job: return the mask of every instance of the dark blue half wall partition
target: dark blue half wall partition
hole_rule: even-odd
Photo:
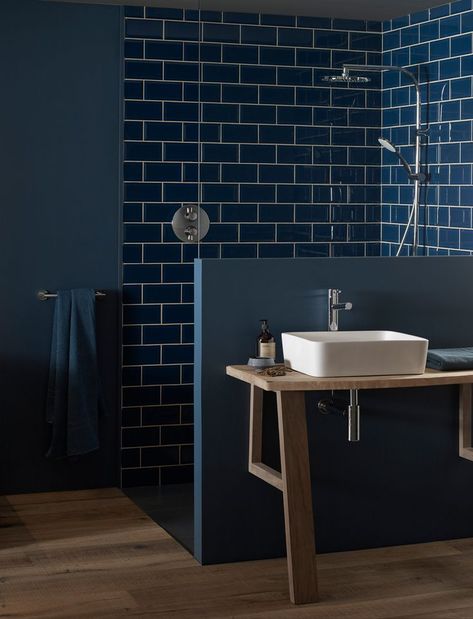
[[[336,286],[343,291],[343,300],[353,301],[353,311],[340,314],[340,329],[393,329],[429,338],[432,347],[473,346],[473,258],[467,257],[372,258],[232,260],[203,260],[195,262],[196,382],[195,392],[196,414],[195,555],[203,564],[274,557],[285,554],[281,493],[247,472],[249,399],[249,386],[225,375],[225,365],[244,363],[253,352],[260,317],[267,317],[278,344],[278,359],[282,359],[280,332],[294,330],[327,330],[327,288]],[[346,422],[341,416],[321,416],[316,410],[317,393],[307,397],[309,436],[318,552],[327,552],[473,536],[473,463],[458,458],[458,392],[456,387],[438,387],[427,389],[361,391],[361,443],[347,443]],[[265,461],[277,467],[278,449],[272,394],[265,394]]]

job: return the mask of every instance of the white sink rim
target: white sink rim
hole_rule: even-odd
[[[361,376],[370,375],[374,376],[412,374],[424,374],[428,345],[428,339],[400,332],[387,330],[360,330],[358,331],[334,331],[286,332],[282,334],[284,358],[285,364],[295,370],[316,377]]]

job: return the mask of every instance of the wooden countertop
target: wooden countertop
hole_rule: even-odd
[[[226,373],[230,376],[267,391],[317,391],[330,390],[369,389],[420,387],[462,384],[473,383],[473,370],[442,372],[427,369],[425,373],[417,375],[362,376],[346,377],[314,377],[294,371],[288,372],[285,376],[271,377],[260,374],[252,367],[245,365],[232,365],[226,367]]]

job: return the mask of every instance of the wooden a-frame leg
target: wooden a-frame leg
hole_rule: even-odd
[[[282,482],[290,595],[291,601],[296,604],[316,602],[318,598],[314,525],[309,460],[306,417],[304,392],[277,392],[277,401],[282,472]]]
[[[473,460],[472,433],[472,384],[461,384],[459,387],[459,456],[469,460]]]

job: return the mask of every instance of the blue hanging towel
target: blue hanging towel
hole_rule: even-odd
[[[47,421],[52,427],[51,443],[46,457],[61,458],[86,454],[99,448],[98,427],[99,410],[102,406],[101,393],[98,375],[95,328],[95,291],[91,289],[58,290],[55,306],[47,399]]]

